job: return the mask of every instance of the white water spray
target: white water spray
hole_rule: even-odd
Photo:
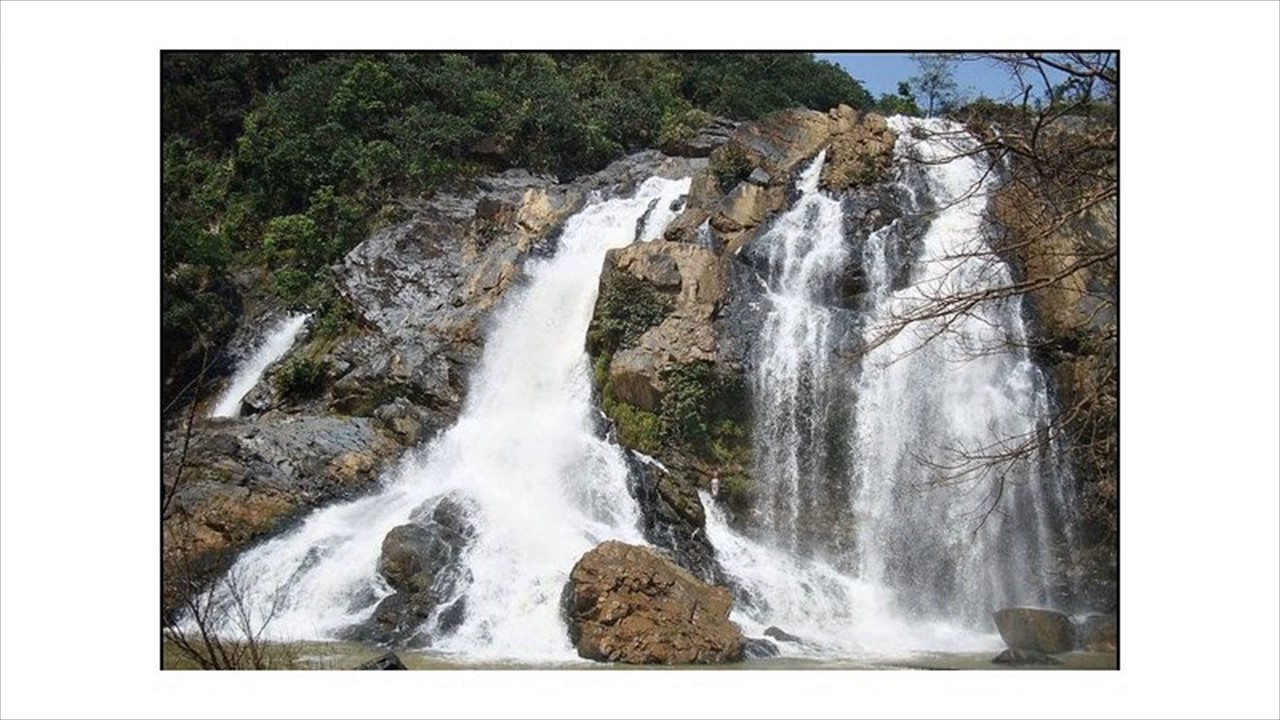
[[[463,558],[471,580],[464,588],[467,614],[461,626],[435,644],[436,649],[474,659],[519,659],[525,661],[576,660],[559,613],[559,598],[570,569],[582,554],[607,538],[641,543],[636,505],[626,490],[627,465],[620,449],[593,434],[590,368],[582,343],[591,317],[605,252],[637,240],[637,223],[644,219],[638,240],[658,238],[674,214],[672,203],[688,192],[690,181],[650,178],[631,197],[592,203],[566,223],[555,256],[526,264],[527,283],[508,292],[489,335],[458,422],[404,462],[378,495],[315,511],[299,528],[244,554],[233,569],[234,576],[248,579],[258,607],[277,596],[281,606],[267,633],[280,638],[329,637],[369,617],[377,600],[391,592],[375,571],[382,541],[389,529],[406,522],[417,507],[451,490],[473,502],[477,537]]]
[[[816,189],[822,156],[799,177],[800,201],[770,229],[770,312],[761,340],[756,389],[756,443],[765,511],[758,541],[732,531],[718,507],[708,511],[708,532],[723,566],[739,590],[735,618],[750,632],[772,624],[812,641],[806,648],[782,644],[783,651],[847,657],[899,655],[932,651],[989,650],[1000,646],[989,613],[1001,605],[1050,603],[1056,552],[1068,535],[1068,479],[1049,453],[1034,454],[1004,466],[1004,495],[990,498],[982,480],[939,487],[937,468],[949,462],[948,450],[987,448],[1033,436],[1050,411],[1044,381],[1025,349],[1026,331],[1017,299],[983,304],[939,334],[934,323],[914,324],[865,356],[859,370],[842,370],[832,364],[832,276],[847,259],[839,203]],[[1008,270],[987,248],[982,218],[989,181],[979,158],[965,155],[977,142],[960,128],[942,121],[893,118],[900,175],[924,181],[906,194],[926,197],[934,207],[908,207],[908,212],[936,211],[903,288],[894,287],[889,258],[902,250],[893,224],[871,232],[862,250],[867,343],[876,340],[900,315],[943,293],[979,291],[1008,281]],[[842,383],[856,398],[847,448],[850,471],[843,497],[825,457],[832,398]],[[854,539],[847,549],[811,532],[833,514],[832,506],[844,511]]]
[[[896,611],[912,618],[950,619],[976,626],[989,625],[991,611],[1007,605],[1054,605],[1058,555],[1069,545],[1069,479],[1051,448],[1018,453],[1019,446],[1036,443],[1050,412],[1046,381],[1030,357],[1019,297],[980,301],[965,312],[910,324],[864,357],[857,387],[854,502],[862,573],[866,579],[894,589]],[[883,235],[867,245],[865,270],[874,288],[866,339],[878,341],[918,309],[936,307],[934,298],[976,294],[1011,284],[1010,270],[988,247],[983,217],[993,182],[981,158],[972,155],[979,143],[961,127],[948,121],[892,119],[900,154],[923,162],[923,189],[937,207],[905,288],[890,288]]]
[[[243,363],[234,374],[229,385],[208,416],[213,418],[235,417],[239,415],[242,400],[257,384],[268,367],[283,357],[291,348],[310,317],[307,313],[287,316],[267,333],[261,344]]]
[[[794,553],[810,550],[811,540],[804,527],[812,529],[816,512],[829,501],[827,477],[831,471],[825,439],[840,378],[833,365],[833,311],[824,304],[848,257],[840,202],[818,190],[819,179],[826,154],[823,150],[799,176],[797,187],[801,195],[795,206],[781,217],[761,240],[769,252],[768,300],[770,307],[759,342],[762,349],[755,375],[755,394],[767,408],[756,414],[757,475],[766,479],[762,501],[767,523],[777,540]]]

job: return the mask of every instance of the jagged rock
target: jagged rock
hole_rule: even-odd
[[[400,447],[367,419],[291,415],[273,412],[250,418],[220,419],[195,423],[184,460],[182,456],[182,437],[175,433],[166,439],[164,474],[167,489],[179,478],[163,522],[165,579],[180,583],[190,571],[215,572],[246,547],[285,528],[290,522],[312,508],[338,500],[353,498],[371,488],[381,468],[396,457]],[[175,598],[166,592],[165,607]]]
[[[606,256],[603,283],[608,282],[610,273],[624,273],[642,281],[659,292],[674,296],[674,307],[660,323],[644,332],[632,347],[621,347],[613,356],[608,372],[615,396],[620,400],[650,412],[658,411],[665,388],[661,373],[671,365],[699,360],[713,361],[717,356],[713,320],[725,296],[728,283],[724,265],[712,250],[688,244],[655,241],[610,251]]]
[[[787,182],[807,159],[811,158],[829,142],[834,128],[833,119],[826,113],[801,109],[779,111],[753,122],[739,126],[726,145],[716,151],[711,158],[714,165],[718,154],[736,152],[746,157],[752,167],[762,169],[777,182]]]
[[[743,658],[744,640],[739,627],[728,620],[733,598],[727,589],[706,584],[650,549],[609,540],[584,555],[574,566],[565,589],[563,602],[570,638],[581,657],[595,660],[641,664],[662,664],[719,663],[737,661]]]
[[[1075,643],[1073,626],[1069,617],[1059,612],[1035,608],[1009,608],[994,612],[994,619],[1001,636],[1008,647],[1017,650],[1028,650],[1051,654],[1067,652],[1073,649]]]
[[[457,596],[468,580],[461,557],[475,536],[475,529],[468,516],[474,507],[469,501],[453,493],[423,504],[411,514],[409,523],[395,527],[385,536],[377,570],[396,592],[381,601],[370,620],[353,632],[352,638],[382,643],[404,642],[418,635],[422,625],[444,603],[453,601],[439,613],[434,634],[449,632],[460,624],[465,614],[465,600]]]
[[[764,631],[765,636],[781,642],[802,643],[802,639],[775,626],[771,626]]]
[[[1060,660],[1045,653],[1034,650],[1007,648],[992,660],[992,663],[1014,666],[1049,666],[1062,664]]]
[[[755,659],[760,659],[779,656],[780,652],[778,646],[769,640],[761,638],[746,638],[744,644],[744,657]]]
[[[699,229],[709,219],[710,215],[707,210],[700,208],[692,208],[682,213],[669,225],[664,233],[664,239],[670,242],[689,243],[696,242]]]
[[[683,139],[674,139],[663,146],[663,151],[670,155],[689,157],[707,157],[718,147],[726,142],[739,124],[724,117],[712,117],[690,137]]]
[[[841,192],[854,185],[866,185],[877,181],[885,175],[893,164],[893,150],[897,137],[888,126],[884,118],[875,114],[862,114],[843,104],[829,112],[833,122],[833,132],[825,163],[820,175],[820,186],[834,192]]]
[[[676,564],[708,582],[720,582],[723,573],[715,559],[714,550],[705,532],[705,510],[695,489],[689,481],[682,476],[674,475],[637,458],[633,452],[628,452],[629,474],[629,493],[636,499],[641,515],[641,528],[646,540],[666,552]]]
[[[364,662],[354,668],[356,670],[407,670],[407,668],[396,654],[391,651],[377,658]]]
[[[739,184],[721,200],[710,221],[712,227],[723,233],[736,233],[756,227],[770,214],[778,209],[785,201],[785,187],[767,188],[747,182]]]
[[[1115,615],[1091,614],[1077,625],[1075,634],[1079,649],[1095,652],[1116,652],[1118,648],[1118,624]]]

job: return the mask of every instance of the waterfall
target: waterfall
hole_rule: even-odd
[[[854,510],[862,576],[894,590],[897,610],[913,617],[958,618],[975,624],[987,622],[993,609],[1014,604],[1054,605],[1061,599],[1055,594],[1057,555],[1069,545],[1070,479],[1051,449],[1014,453],[1022,443],[1036,443],[1050,411],[1046,380],[1030,358],[1020,298],[983,300],[968,311],[908,325],[864,356],[856,393]],[[874,235],[863,250],[864,271],[872,287],[866,337],[873,344],[901,327],[897,320],[930,305],[932,298],[978,293],[1011,283],[1010,270],[987,245],[983,215],[993,181],[982,158],[972,155],[979,143],[960,126],[947,121],[894,119],[899,154],[920,165],[912,197],[927,196],[934,207],[907,210],[935,212],[904,288],[893,289],[887,269],[892,232]]]
[[[226,389],[209,415],[212,418],[235,417],[239,415],[242,400],[257,384],[268,367],[283,357],[293,345],[297,337],[309,319],[310,314],[296,314],[285,317],[266,334],[261,344],[242,364],[236,371]]]
[[[267,633],[277,638],[330,637],[370,616],[377,601],[391,592],[376,572],[383,537],[422,504],[451,490],[468,499],[478,537],[466,551],[466,617],[457,630],[433,643],[436,649],[474,659],[575,660],[559,611],[559,598],[570,569],[582,554],[606,538],[642,543],[636,505],[626,489],[627,466],[621,449],[593,433],[591,372],[584,345],[606,250],[659,237],[674,215],[673,203],[688,192],[691,181],[650,178],[630,197],[593,202],[566,222],[555,255],[526,263],[527,281],[506,295],[489,334],[458,421],[400,464],[376,495],[315,511],[297,529],[243,554],[231,573],[247,580],[255,606],[278,606]]]
[[[842,482],[825,439],[839,400],[839,378],[833,364],[834,311],[825,304],[848,258],[840,202],[819,191],[819,176],[827,153],[823,150],[800,175],[796,186],[801,196],[793,208],[780,217],[760,241],[768,251],[768,301],[770,306],[759,341],[761,350],[755,372],[757,476],[766,478],[762,500],[766,523],[775,539],[795,553],[810,550],[815,517],[829,501],[831,484]]]
[[[999,495],[988,477],[949,477],[945,470],[956,465],[953,451],[1000,452],[1041,432],[1050,409],[1045,379],[1028,355],[1021,303],[1016,297],[981,303],[960,318],[912,324],[886,340],[896,318],[947,292],[977,292],[1009,282],[1009,269],[989,251],[982,217],[993,180],[973,151],[978,143],[960,126],[944,121],[895,118],[897,179],[909,213],[932,214],[918,245],[901,236],[898,222],[871,231],[855,258],[845,237],[840,202],[817,189],[823,154],[798,177],[799,201],[763,236],[768,250],[768,314],[757,350],[755,409],[757,473],[765,510],[750,538],[734,530],[714,503],[708,514],[708,533],[737,592],[736,620],[751,631],[773,624],[814,641],[804,652],[850,655],[995,647],[991,610],[1014,604],[1056,604],[1056,553],[1069,542],[1070,478],[1051,449],[1025,454],[994,469],[1005,478]],[[840,268],[857,262],[865,282],[859,323],[867,354],[847,369],[832,360],[839,325],[832,301]],[[834,520],[853,537],[847,542],[818,533]],[[903,282],[897,267],[905,257],[910,276]],[[847,469],[834,461],[841,450],[848,455]]]

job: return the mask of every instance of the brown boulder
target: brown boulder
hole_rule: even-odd
[[[728,619],[733,597],[728,589],[707,584],[650,549],[609,540],[584,555],[573,568],[565,593],[565,610],[571,639],[581,657],[595,660],[639,664],[705,664],[739,661],[743,657],[744,639],[739,627]]]
[[[700,208],[690,208],[679,215],[667,228],[664,232],[664,239],[670,242],[687,243],[692,243],[696,242],[699,230],[703,223],[709,219],[709,214],[707,210]]]
[[[674,308],[659,324],[648,329],[630,346],[619,349],[612,358],[608,373],[615,398],[650,412],[657,412],[666,389],[661,373],[672,365],[702,360],[713,361],[717,356],[717,343],[713,320],[726,297],[728,282],[723,261],[711,250],[690,244],[655,241],[610,251],[606,257],[606,273],[622,272],[669,296],[674,293]]]
[[[1095,614],[1087,617],[1078,627],[1076,633],[1080,649],[1092,652],[1116,652],[1118,648],[1118,625],[1115,616]]]
[[[1010,608],[997,611],[994,615],[995,622],[1002,638],[1009,647],[1018,650],[1027,650],[1050,654],[1069,652],[1074,648],[1074,628],[1070,619],[1065,615],[1055,611],[1032,608]]]
[[[845,105],[830,111],[835,130],[819,180],[823,187],[834,192],[840,192],[852,186],[874,182],[884,176],[892,166],[896,136],[881,116],[873,114],[860,114]]]

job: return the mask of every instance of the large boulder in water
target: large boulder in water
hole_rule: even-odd
[[[1035,608],[1010,608],[997,611],[994,615],[995,622],[1002,638],[1009,647],[1016,650],[1025,650],[1051,654],[1069,652],[1075,645],[1074,628],[1070,618],[1060,612]]]
[[[733,597],[727,588],[708,585],[652,550],[609,540],[584,555],[573,568],[564,594],[564,609],[571,639],[581,657],[595,660],[640,664],[705,664],[737,661],[743,658],[744,639],[739,627],[728,619]]]
[[[460,596],[469,580],[468,572],[463,563],[463,555],[477,533],[469,518],[474,505],[454,493],[426,502],[412,514],[409,523],[395,527],[385,536],[377,570],[396,592],[381,601],[369,620],[349,633],[352,639],[388,644],[400,644],[416,641],[429,641],[431,636],[449,632],[462,622],[466,600]],[[433,626],[424,630],[422,626],[434,616]]]

